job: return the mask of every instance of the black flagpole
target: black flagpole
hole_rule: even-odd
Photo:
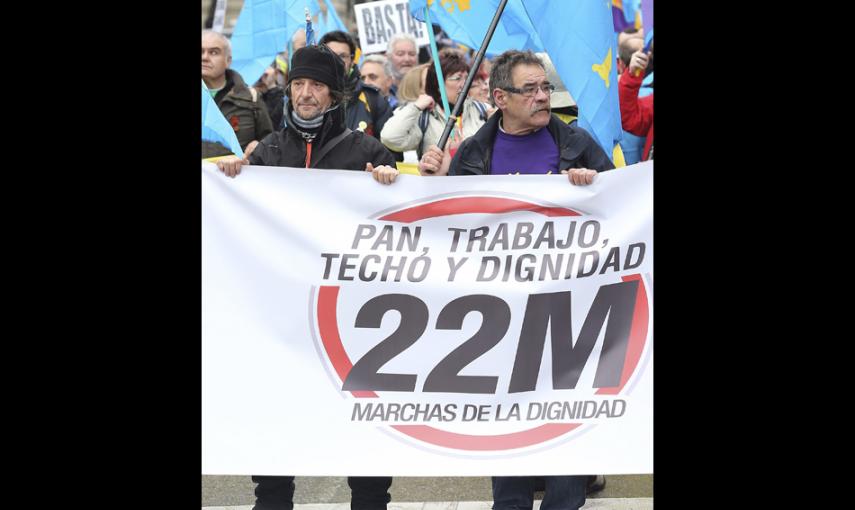
[[[501,0],[480,48],[477,53],[473,64],[468,75],[463,88],[454,106],[452,114],[447,119],[446,124],[441,136],[437,144],[438,148],[442,151],[448,139],[456,119],[461,112],[463,105],[475,76],[481,64],[488,46],[491,40],[505,6],[508,0]]]

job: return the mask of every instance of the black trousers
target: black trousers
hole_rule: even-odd
[[[256,501],[253,510],[293,510],[293,497],[295,486],[293,476],[252,476],[252,481],[257,484],[255,490]],[[388,492],[392,482],[392,477],[348,477],[348,484],[351,490],[351,510],[385,510],[392,497]]]

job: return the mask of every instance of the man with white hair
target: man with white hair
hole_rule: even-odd
[[[250,150],[264,137],[273,132],[273,127],[266,107],[260,95],[253,89],[247,86],[240,74],[228,68],[232,61],[230,41],[220,33],[205,29],[202,33],[202,78],[217,105],[234,130],[242,151]],[[207,158],[231,154],[231,151],[220,143],[202,140],[202,158]]]
[[[387,100],[391,108],[395,108],[398,103],[398,99],[391,92],[393,81],[392,77],[393,73],[391,63],[387,57],[379,54],[374,54],[363,57],[360,69],[361,78],[363,82],[376,87]]]
[[[388,44],[386,55],[392,65],[393,80],[392,93],[396,95],[398,85],[405,73],[418,64],[418,46],[416,40],[410,34],[404,33],[393,35]]]

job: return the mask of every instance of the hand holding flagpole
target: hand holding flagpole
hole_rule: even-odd
[[[652,43],[653,39],[651,38],[644,47],[641,51],[645,58],[644,57],[643,67],[637,69],[633,72],[633,76],[638,77],[646,68],[648,64],[648,60],[650,48]],[[632,60],[630,66],[632,68]]]
[[[508,0],[502,0],[497,8],[493,18],[482,43],[480,46],[466,79],[464,86],[459,95],[452,114],[448,116],[444,130],[437,144],[438,150],[443,150],[457,118],[460,114],[465,100],[482,62],[488,46],[498,24],[499,20]],[[432,33],[429,26],[429,34]]]
[[[649,61],[649,57],[647,53],[642,49],[632,54],[629,67],[631,72],[634,77],[639,77],[643,71],[647,68]]]

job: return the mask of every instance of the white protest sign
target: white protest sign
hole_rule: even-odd
[[[429,45],[429,36],[427,32],[426,24],[411,17],[409,10],[409,3],[405,0],[385,0],[354,5],[361,49],[364,54],[376,53],[386,51],[389,40],[396,34],[408,33],[415,38],[419,46]]]
[[[367,172],[245,166],[238,178],[230,179],[205,162],[202,171],[202,346],[203,474],[252,474],[326,476],[458,476],[652,473],[653,267],[652,222],[652,161],[598,174],[590,186],[574,186],[562,175],[445,177],[400,176],[392,186],[379,185]]]

